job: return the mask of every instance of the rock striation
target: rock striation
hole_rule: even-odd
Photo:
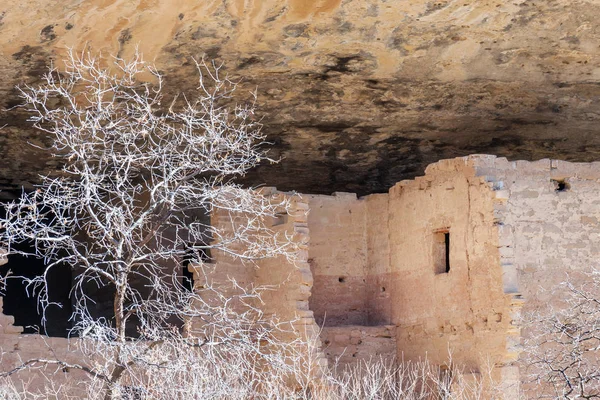
[[[354,192],[361,194],[387,191],[395,182],[422,174],[426,165],[437,160],[475,153],[490,153],[515,159],[558,158],[575,161],[597,160],[600,153],[600,135],[596,134],[600,115],[600,26],[600,4],[594,0],[433,1],[353,0],[161,0],[4,0],[0,6],[0,108],[7,109],[19,103],[14,86],[21,83],[35,84],[51,62],[59,64],[68,48],[129,57],[137,48],[165,74],[171,92],[195,88],[192,57],[206,56],[224,63],[230,75],[241,80],[240,97],[257,87],[260,112],[275,156],[283,158],[280,164],[260,166],[245,178],[248,184],[265,184],[308,193]],[[44,145],[46,139],[30,128],[23,113],[3,110],[0,117],[0,188],[14,189],[34,183],[38,175],[58,168],[58,163],[27,144]]]

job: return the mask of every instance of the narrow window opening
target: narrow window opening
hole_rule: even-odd
[[[450,236],[449,232],[445,232],[444,234],[445,252],[445,271],[443,272],[448,273],[450,270]]]
[[[338,280],[340,283],[344,283],[346,279],[345,277],[339,277]]]
[[[444,230],[436,231],[434,234],[433,256],[435,273],[438,274],[449,273],[451,265],[450,264],[450,233],[448,229]]]
[[[566,179],[553,179],[552,181],[555,187],[555,191],[558,192],[564,192],[569,190],[570,186]]]

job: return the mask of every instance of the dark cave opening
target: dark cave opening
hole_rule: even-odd
[[[8,263],[0,267],[0,274],[4,276],[8,275],[3,295],[3,314],[12,315],[15,320],[14,325],[24,327],[23,333],[38,333],[53,337],[67,337],[72,326],[72,309],[70,296],[72,279],[71,270],[68,265],[55,265],[49,269],[42,259],[30,256],[12,254],[8,258]],[[29,280],[44,274],[46,272],[47,291],[50,304],[43,311],[39,303],[40,287],[30,284]],[[31,253],[34,249],[33,244],[23,243],[12,247],[20,251]]]
[[[73,312],[71,293],[73,277],[71,267],[65,264],[57,264],[49,267],[43,259],[35,256],[36,250],[34,241],[26,241],[11,244],[11,250],[12,254],[8,256],[8,262],[0,267],[0,276],[7,276],[4,289],[0,294],[3,298],[3,305],[2,314],[14,316],[14,325],[23,327],[23,333],[38,333],[53,337],[68,337],[73,324],[72,316]],[[30,280],[45,275],[48,304],[44,309],[40,304],[39,297],[42,292],[42,285],[37,285]],[[0,203],[0,217],[5,217],[5,211],[2,203]]]

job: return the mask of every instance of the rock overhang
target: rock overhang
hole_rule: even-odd
[[[58,162],[28,144],[44,145],[46,139],[32,129],[23,114],[9,108],[19,103],[15,84],[37,82],[53,61],[59,65],[68,48],[130,57],[137,48],[163,72],[170,92],[192,90],[196,84],[192,58],[204,56],[223,62],[229,74],[240,81],[240,100],[257,87],[259,112],[274,156],[282,162],[262,165],[243,177],[247,184],[265,184],[307,193],[356,192],[361,195],[385,191],[397,181],[422,174],[426,165],[441,159],[476,153],[489,153],[516,159],[558,158],[575,161],[593,161],[600,155],[598,128],[600,97],[599,27],[594,22],[600,15],[600,6],[591,1],[433,2],[366,0],[273,0],[261,2],[223,1],[196,2],[171,0],[158,2],[117,0],[80,2],[75,0],[47,2],[7,0],[0,8],[0,108],[0,116],[0,188],[12,190],[35,183],[39,175],[60,167]]]

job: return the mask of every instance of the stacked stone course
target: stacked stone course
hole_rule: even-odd
[[[395,326],[391,325],[373,326],[358,326],[340,326],[324,327],[321,333],[321,340],[323,344],[323,350],[328,359],[332,361],[332,365],[342,368],[347,365],[356,363],[362,361],[385,360],[389,362],[393,362],[396,350]]]

